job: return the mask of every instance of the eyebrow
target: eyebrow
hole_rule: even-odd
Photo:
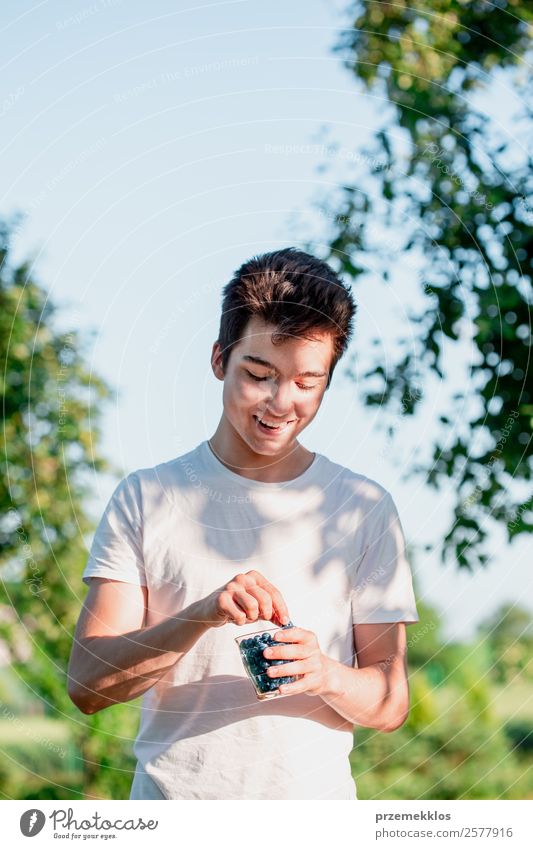
[[[278,371],[275,366],[266,361],[259,357],[251,355],[246,355],[242,357],[243,361],[251,362],[258,365],[266,367],[273,371],[277,372]],[[326,372],[305,371],[307,372],[302,372],[297,375],[299,377],[311,377],[320,378],[326,376]]]

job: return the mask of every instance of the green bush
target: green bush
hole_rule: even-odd
[[[419,671],[410,675],[411,709],[407,722],[394,733],[378,732],[372,729],[358,728],[355,735],[355,747],[350,758],[359,799],[533,799],[533,781],[530,752],[532,743],[531,725],[510,723],[504,728],[491,709],[491,691],[484,676],[479,676],[468,684],[469,677],[464,670],[456,676],[458,682],[435,690]]]

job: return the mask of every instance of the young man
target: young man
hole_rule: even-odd
[[[188,453],[158,466],[133,472],[119,483],[98,526],[83,577],[90,589],[77,626],[69,672],[69,694],[85,714],[144,695],[140,728],[134,749],[138,761],[130,799],[357,799],[348,759],[356,724],[391,732],[405,721],[409,708],[405,623],[418,620],[401,524],[391,496],[380,484],[306,449],[297,439],[317,414],[334,369],[350,340],[356,307],[349,290],[326,263],[292,247],[246,261],[225,288],[219,336],[212,349],[212,369],[223,385],[223,411],[215,434]],[[234,637],[290,622],[295,626],[278,631],[272,657],[291,661],[273,666],[274,676],[300,676],[279,688],[288,697],[259,701],[244,670]]]

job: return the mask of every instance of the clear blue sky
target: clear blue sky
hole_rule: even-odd
[[[34,272],[61,309],[60,326],[97,330],[87,352],[91,367],[118,390],[104,417],[104,451],[127,472],[173,458],[213,434],[221,411],[221,387],[209,366],[211,346],[217,335],[221,289],[233,270],[253,253],[314,239],[317,254],[322,253],[327,223],[309,213],[316,196],[332,191],[352,166],[351,153],[360,151],[383,114],[383,104],[359,90],[331,50],[342,22],[343,3],[312,0],[302,4],[245,0],[199,4],[177,2],[22,2],[4,2],[1,22],[4,50],[1,90],[3,185],[0,214],[6,216],[18,209],[27,212],[26,224],[16,239],[16,257],[35,256]],[[405,480],[415,446],[429,446],[437,415],[471,355],[466,342],[460,351],[450,349],[445,356],[451,368],[449,382],[427,386],[424,413],[409,422],[397,420],[397,438],[392,444],[375,428],[380,409],[364,410],[340,365],[319,414],[302,438],[305,445],[384,484],[395,498],[409,544],[418,550],[412,564],[419,598],[440,607],[449,638],[469,637],[473,625],[506,599],[533,606],[533,586],[530,573],[531,543],[523,539],[509,547],[499,529],[491,537],[492,558],[486,570],[472,577],[441,566],[437,555],[423,550],[447,529],[454,492],[435,493],[412,476]],[[378,334],[385,358],[392,356],[400,322],[408,322],[404,299],[414,289],[407,270],[391,289],[372,276],[356,292],[359,308],[353,351],[363,364],[368,340]],[[98,518],[116,482],[95,477],[94,515]],[[335,158],[324,148],[335,141],[341,148]],[[326,159],[332,167],[326,171],[316,170]]]

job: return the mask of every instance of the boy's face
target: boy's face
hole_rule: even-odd
[[[274,346],[270,335],[276,330],[275,326],[253,317],[249,322],[241,340],[232,348],[225,374],[222,370],[220,345],[216,341],[213,346],[212,365],[215,376],[224,381],[223,400],[225,425],[243,440],[254,453],[271,456],[285,455],[297,437],[311,422],[319,409],[326,387],[329,370],[333,355],[333,339],[330,333],[317,333],[314,341],[294,337]]]

